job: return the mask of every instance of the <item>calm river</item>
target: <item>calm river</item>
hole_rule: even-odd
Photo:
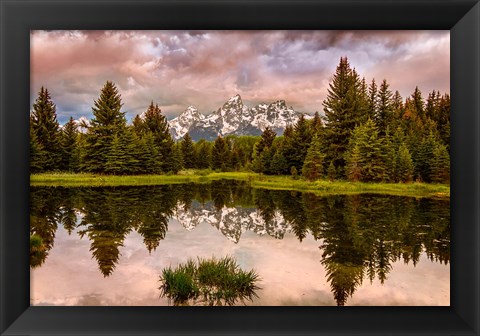
[[[185,262],[190,258],[232,256],[244,270],[255,269],[260,277],[258,297],[248,305],[450,305],[450,202],[445,200],[376,195],[334,196],[321,197],[308,193],[252,189],[242,182],[218,181],[210,184],[187,184],[141,187],[69,188],[31,187],[31,232],[41,236],[45,245],[45,252],[31,260],[31,305],[99,306],[122,305],[168,305],[168,300],[160,297],[159,278],[163,268]]]

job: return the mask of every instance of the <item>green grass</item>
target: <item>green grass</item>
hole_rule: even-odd
[[[181,264],[175,269],[168,267],[163,270],[160,278],[161,286],[159,287],[162,297],[166,297],[177,306],[183,306],[193,304],[200,304],[210,306],[231,306],[239,302],[246,304],[246,301],[253,301],[254,297],[258,297],[256,291],[260,289],[256,284],[260,279],[255,270],[245,271],[241,269],[234,258],[229,256],[219,259],[215,258],[205,259],[199,258],[196,262],[190,258],[185,264]]]
[[[445,184],[409,183],[369,183],[320,180],[312,182],[301,179],[294,179],[289,176],[269,176],[248,172],[215,172],[208,170],[185,170],[176,175],[150,175],[118,176],[108,175],[56,173],[34,174],[30,177],[30,186],[53,186],[74,187],[97,186],[137,186],[171,184],[190,183],[207,183],[214,180],[227,179],[246,181],[253,187],[276,190],[289,190],[308,191],[319,195],[372,193],[421,197],[433,197],[450,198],[450,186]]]

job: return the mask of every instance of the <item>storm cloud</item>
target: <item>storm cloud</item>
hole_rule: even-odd
[[[283,99],[297,110],[310,113],[321,110],[329,83],[341,56],[347,56],[351,65],[369,82],[374,78],[379,82],[386,78],[393,90],[398,90],[403,97],[410,95],[417,84],[425,96],[434,89],[449,93],[450,69],[450,31],[31,31],[31,104],[34,101],[41,86],[48,87],[56,104],[60,122],[64,123],[70,116],[77,118],[81,116],[92,117],[91,107],[105,81],[110,80],[117,84],[129,119],[145,110],[151,101],[157,102],[169,119],[177,115],[189,105],[195,105],[203,113],[210,113],[235,94],[240,94],[247,105]]]

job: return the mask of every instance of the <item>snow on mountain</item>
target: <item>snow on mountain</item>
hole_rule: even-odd
[[[265,128],[269,127],[273,129],[278,132],[279,130],[283,131],[286,127],[288,125],[296,123],[299,119],[300,113],[296,112],[292,107],[287,107],[285,100],[280,100],[275,102],[268,105],[266,104],[262,104],[258,105],[252,109],[254,112],[254,117],[251,124],[263,131]]]
[[[282,134],[286,126],[297,122],[301,113],[297,112],[291,107],[287,107],[285,101],[281,100],[268,104],[260,104],[252,108],[250,108],[244,104],[241,97],[238,94],[228,100],[217,110],[208,115],[200,114],[195,107],[190,106],[179,116],[169,121],[170,130],[174,139],[181,139],[188,131],[191,137],[195,140],[202,138],[209,140],[213,140],[219,135],[225,136],[229,134],[242,135],[259,135],[264,131],[266,127],[270,127],[279,134]],[[306,118],[311,118],[307,114]]]
[[[169,124],[172,136],[176,139],[182,138],[188,131],[198,123],[205,119],[204,115],[199,113],[196,107],[192,106],[188,106],[182,114],[168,122]]]
[[[89,120],[84,116],[82,116],[78,119],[74,120],[75,125],[77,126],[77,130],[82,133],[86,133],[88,128],[91,125]]]
[[[286,233],[292,231],[291,226],[284,218],[278,210],[275,212],[273,217],[267,221],[262,217],[259,210],[252,208],[230,207],[224,206],[218,210],[212,202],[207,203],[202,206],[194,202],[192,206],[186,209],[182,203],[178,203],[174,216],[186,230],[190,231],[194,229],[202,223],[207,223],[219,230],[227,239],[235,243],[238,243],[242,234],[247,231],[251,231],[259,235],[268,235],[278,239],[282,239]]]

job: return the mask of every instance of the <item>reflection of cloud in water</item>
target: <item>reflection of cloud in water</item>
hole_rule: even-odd
[[[86,239],[79,239],[75,232],[69,237],[63,228],[59,227],[55,244],[48,259],[42,267],[32,271],[31,281],[32,305],[165,305],[168,301],[159,298],[158,279],[162,269],[170,265],[175,266],[189,258],[233,255],[243,269],[255,268],[261,276],[259,296],[251,305],[335,305],[328,282],[325,277],[325,270],[320,263],[321,254],[318,247],[320,242],[309,236],[300,243],[293,234],[286,234],[282,241],[268,236],[259,236],[252,232],[245,232],[238,244],[233,243],[225,238],[216,228],[209,225],[199,225],[194,231],[188,232],[173,219],[169,225],[169,232],[165,240],[161,240],[159,248],[150,255],[146,249],[141,236],[135,232],[130,233],[120,250],[121,256],[116,269],[111,276],[104,279],[89,251],[90,242]],[[353,305],[449,305],[449,266],[432,263],[423,256],[416,268],[397,261],[383,286],[375,279],[372,286],[367,279],[347,303]],[[436,298],[429,294],[433,291],[444,294]]]

